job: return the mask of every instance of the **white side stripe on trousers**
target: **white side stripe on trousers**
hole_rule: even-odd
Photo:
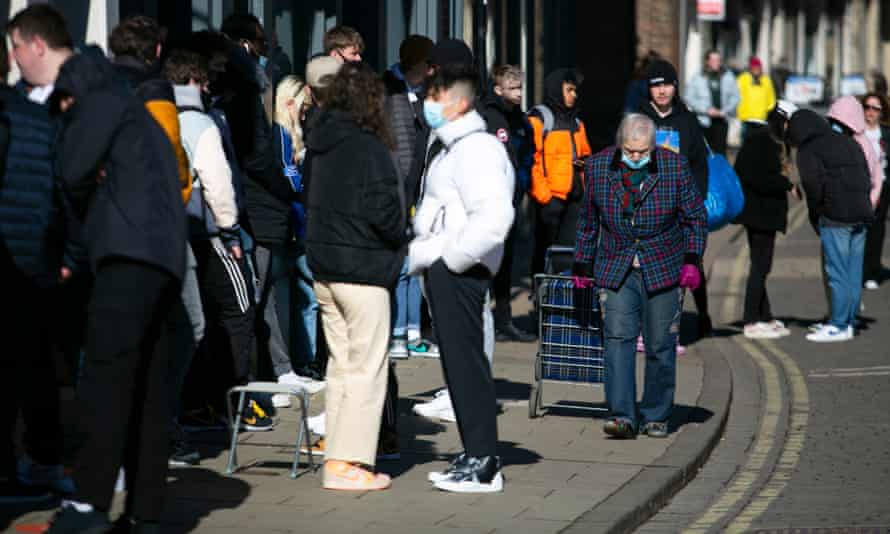
[[[235,259],[231,257],[228,251],[217,236],[210,239],[212,247],[220,259],[227,272],[232,283],[239,306],[242,313],[246,312],[250,306],[251,302],[242,270]]]

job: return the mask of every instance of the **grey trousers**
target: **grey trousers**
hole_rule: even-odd
[[[175,421],[180,413],[182,389],[194,355],[205,333],[205,320],[197,276],[197,262],[190,244],[186,244],[186,268],[182,283],[180,297],[173,307],[167,319],[169,350],[169,384],[171,419]]]
[[[258,280],[257,337],[257,341],[261,354],[267,350],[270,356],[274,375],[279,376],[293,371],[289,350],[290,328],[290,270],[294,262],[291,254],[285,246],[273,248],[257,243],[254,251]]]

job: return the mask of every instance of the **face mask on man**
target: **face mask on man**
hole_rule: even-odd
[[[445,125],[450,121],[444,117],[443,112],[446,105],[430,100],[426,100],[424,103],[423,113],[424,111],[424,117],[428,125],[433,129],[439,129]]]
[[[643,168],[649,164],[650,160],[650,155],[643,156],[638,161],[634,161],[629,157],[625,154],[622,154],[622,161],[629,169],[634,170],[639,170]]]

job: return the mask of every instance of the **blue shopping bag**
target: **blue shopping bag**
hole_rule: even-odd
[[[714,153],[708,146],[708,193],[704,203],[707,213],[708,231],[716,231],[726,225],[741,213],[744,206],[745,198],[737,174],[724,156]]]

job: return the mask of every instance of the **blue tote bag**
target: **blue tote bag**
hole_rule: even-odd
[[[724,156],[714,153],[708,145],[708,193],[704,203],[707,213],[708,231],[716,231],[726,225],[741,213],[744,206],[745,198],[737,174]]]

